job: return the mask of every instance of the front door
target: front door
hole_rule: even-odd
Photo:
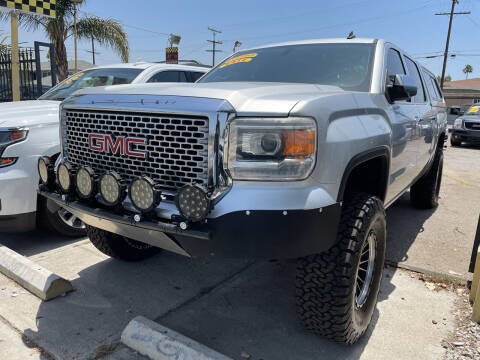
[[[424,169],[430,158],[433,145],[433,125],[436,120],[436,114],[431,105],[425,89],[425,85],[418,66],[413,60],[405,56],[405,62],[408,74],[416,81],[417,89],[417,94],[410,100],[416,109],[415,121],[416,119],[416,139],[415,141],[417,146],[416,167],[416,174],[418,174]]]
[[[415,176],[416,165],[417,147],[416,141],[418,137],[416,133],[416,118],[418,115],[418,110],[415,103],[406,101],[397,101],[391,105],[392,147],[389,184],[388,190],[386,198],[386,203],[390,202],[398,194],[407,188]],[[387,48],[387,81],[391,81],[389,75],[406,74],[406,69],[401,55],[399,51],[393,48]]]

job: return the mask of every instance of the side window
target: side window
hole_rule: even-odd
[[[431,78],[437,93],[439,97],[439,99],[442,99],[443,98],[443,94],[438,83],[437,79],[434,77]]]
[[[408,70],[410,76],[414,78],[417,85],[417,95],[413,97],[411,101],[415,103],[422,103],[426,101],[423,85],[423,81],[422,80],[417,66],[412,60],[407,57],[405,57]]]
[[[424,73],[426,80],[426,87],[430,96],[431,99],[437,99],[438,97],[438,96],[433,83],[432,80],[431,76],[428,73],[424,72]]]
[[[397,50],[393,49],[389,49],[388,51],[387,60],[387,76],[399,74],[406,74],[405,70],[400,54]],[[386,80],[389,81],[389,79]]]
[[[203,73],[199,72],[192,72],[190,73],[192,80],[192,82],[196,82],[200,77],[204,75]]]
[[[179,71],[179,82],[188,82],[185,72],[181,71],[180,73]]]
[[[434,76],[433,76],[429,73],[425,71],[424,72],[424,76],[426,79],[426,86],[430,95],[432,99],[441,101],[443,96],[439,88],[437,81]],[[450,111],[454,110],[455,111],[459,111],[456,109],[451,107]]]
[[[163,71],[158,73],[151,77],[148,81],[148,83],[167,82],[179,82],[179,72],[177,71]]]

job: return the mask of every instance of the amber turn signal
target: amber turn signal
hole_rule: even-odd
[[[307,157],[314,154],[315,150],[315,131],[305,131],[285,130],[283,132],[284,144],[283,155],[287,157]]]

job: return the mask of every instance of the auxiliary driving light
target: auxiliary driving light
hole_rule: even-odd
[[[58,167],[57,172],[57,181],[61,191],[64,193],[69,193],[71,192],[73,188],[73,184],[74,176],[75,175],[73,166],[70,163],[66,162],[62,162]]]
[[[198,185],[186,185],[179,190],[176,196],[175,200],[177,208],[184,217],[193,222],[200,222],[206,218],[211,208],[211,202],[206,192],[203,188]]]
[[[81,199],[88,199],[92,198],[95,192],[96,188],[95,174],[92,168],[88,166],[79,169],[76,175],[76,187],[77,193]]]
[[[126,195],[126,188],[120,175],[113,171],[103,174],[100,180],[100,193],[102,198],[107,204],[111,206],[115,206],[121,203],[124,199]]]
[[[144,176],[132,181],[129,190],[129,196],[133,204],[136,209],[142,212],[149,212],[157,207],[161,200],[161,192],[157,189],[156,189],[154,181],[148,177]]]
[[[50,158],[46,157],[40,157],[38,161],[38,171],[41,183],[46,186],[50,186],[54,183],[55,177],[54,168],[54,164],[51,163]]]

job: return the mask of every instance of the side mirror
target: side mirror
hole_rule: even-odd
[[[387,85],[387,90],[389,98],[393,102],[401,100],[408,100],[417,94],[417,86],[415,80],[411,76],[400,74],[390,75],[389,78],[390,82]]]

